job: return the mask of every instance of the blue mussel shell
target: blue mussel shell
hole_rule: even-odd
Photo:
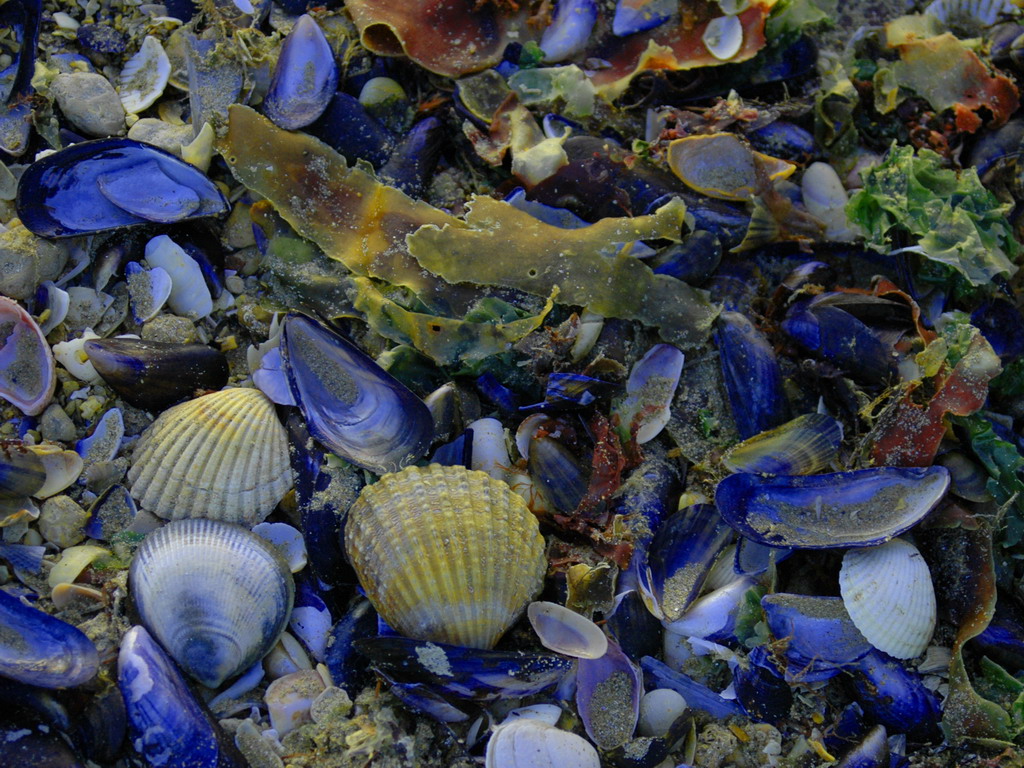
[[[169,153],[154,146],[129,139],[117,138],[80,142],[36,161],[26,169],[19,182],[16,202],[18,217],[30,231],[44,237],[69,237],[146,224],[164,224],[225,214],[230,208],[222,193],[201,171]]]
[[[48,688],[62,688],[78,686],[92,679],[98,671],[99,661],[97,650],[92,641],[77,628],[45,613],[22,603],[20,599],[0,589],[0,626],[4,630],[0,635],[0,675],[28,684]]]
[[[715,501],[724,519],[745,537],[769,546],[814,549],[842,547],[871,546],[883,543],[914,526],[938,504],[949,487],[949,471],[940,465],[926,468],[879,467],[848,472],[814,475],[765,477],[751,473],[735,474],[721,481],[717,487]]]
[[[359,466],[380,474],[399,470],[423,456],[432,442],[434,427],[429,409],[419,398],[348,340],[310,319],[299,315],[291,315],[284,322],[280,345],[293,395],[302,412],[311,435],[333,452]]]

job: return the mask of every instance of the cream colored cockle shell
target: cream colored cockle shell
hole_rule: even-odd
[[[381,617],[398,632],[407,637],[475,648],[491,648],[515,621],[541,587],[546,568],[545,547],[537,521],[524,502],[506,483],[465,467],[433,465],[409,468],[382,476],[376,484],[366,487],[349,512],[345,530],[345,547],[360,582]]]
[[[915,546],[904,539],[894,539],[878,547],[850,549],[845,553],[839,576],[840,589],[844,604],[855,626],[873,646],[890,655],[902,659],[914,658],[924,652],[932,636],[936,621],[936,600],[928,566]]]
[[[240,524],[250,528],[270,514],[292,485],[287,433],[277,417],[273,403],[257,389],[235,388],[212,393],[175,406],[162,413],[143,433],[135,449],[128,479],[132,496],[145,508],[165,519],[205,518]]]

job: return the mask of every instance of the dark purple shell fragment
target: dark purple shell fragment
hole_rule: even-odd
[[[149,410],[157,410],[189,397],[197,390],[220,390],[228,381],[228,367],[226,359],[220,351],[204,344],[183,344],[128,338],[115,338],[89,341],[84,344],[85,351],[96,370],[106,383],[132,405]]]

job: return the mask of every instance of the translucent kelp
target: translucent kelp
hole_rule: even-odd
[[[568,230],[550,226],[504,202],[482,197],[468,202],[465,222],[377,181],[368,171],[349,167],[341,156],[310,136],[283,131],[248,108],[234,106],[223,152],[238,180],[267,197],[296,232],[316,242],[329,257],[336,259],[357,275],[377,278],[408,289],[429,308],[443,315],[459,308],[457,283],[506,286],[547,298],[558,288],[561,303],[584,306],[603,315],[638,320],[659,329],[666,341],[690,346],[705,339],[716,312],[704,294],[673,278],[655,273],[640,260],[625,252],[610,258],[605,252],[608,243],[626,243],[646,239],[679,239],[684,224],[685,204],[673,199],[652,214],[628,218],[608,218],[581,229]],[[494,258],[474,258],[486,252]]]
[[[414,200],[397,189],[380,183],[369,173],[357,167],[350,168],[342,156],[309,135],[285,131],[247,107],[233,106],[230,111],[229,130],[221,151],[238,180],[266,197],[297,233],[317,243],[326,255],[343,263],[353,274],[370,276],[409,289],[430,308],[442,311],[452,304],[453,291],[441,281],[424,272],[405,250],[404,237],[426,223],[460,225],[459,220],[425,203]]]
[[[560,302],[579,305],[606,316],[637,320],[658,328],[664,340],[687,347],[705,340],[717,311],[703,293],[674,278],[658,274],[632,255],[623,252],[611,258],[600,252],[605,243],[660,238],[676,239],[683,223],[685,205],[676,198],[649,215],[626,218],[606,218],[584,228],[568,230],[550,226],[508,204],[480,196],[467,204],[465,223],[424,226],[408,238],[409,250],[421,265],[452,283],[466,282],[509,287],[544,296],[558,286]],[[484,261],[475,257],[485,252],[495,256]]]
[[[412,0],[398,3],[385,0],[352,0],[345,4],[359,31],[362,44],[375,53],[387,56],[405,54],[426,69],[441,75],[456,77],[483,69],[498,63],[507,44],[514,39],[523,42],[521,35],[529,30],[525,23],[525,12],[511,17],[503,14],[499,4],[452,2],[448,0]]]
[[[901,42],[897,46],[902,59],[893,66],[896,81],[924,98],[938,111],[953,109],[958,129],[969,132],[975,132],[983,124],[978,112],[983,107],[991,112],[994,126],[1002,124],[1016,111],[1019,102],[1017,89],[1011,79],[1004,75],[993,75],[974,51],[951,34],[945,34],[922,39],[916,38]]]

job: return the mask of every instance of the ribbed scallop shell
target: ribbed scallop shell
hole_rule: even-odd
[[[273,403],[257,390],[237,388],[214,393],[183,403],[164,412],[143,434],[136,448],[128,478],[132,495],[145,507],[161,517],[172,520],[201,517],[236,523],[250,527],[261,521],[270,513],[292,485],[286,431],[277,418]]]
[[[118,91],[124,110],[130,114],[139,114],[158,100],[167,85],[172,68],[168,57],[159,40],[151,36],[147,36],[138,52],[126,61],[120,74]]]
[[[873,646],[894,657],[904,659],[913,658],[924,652],[933,633],[936,620],[936,600],[928,566],[914,545],[902,539],[894,539],[878,547],[848,550],[844,556],[839,578],[844,604],[855,626]]]
[[[294,582],[287,564],[271,544],[239,526],[211,520],[195,519],[170,523],[147,536],[134,557],[129,574],[130,587],[141,621],[186,673],[204,685],[214,688],[251,666],[274,646],[287,624],[294,600]]]
[[[426,467],[409,467],[400,472],[384,475],[379,482],[364,489],[350,510],[345,532],[345,548],[367,595],[386,622],[406,637],[479,648],[491,648],[516,619],[541,587],[546,565],[544,542],[536,519],[523,502],[505,483],[464,467],[433,465]]]

